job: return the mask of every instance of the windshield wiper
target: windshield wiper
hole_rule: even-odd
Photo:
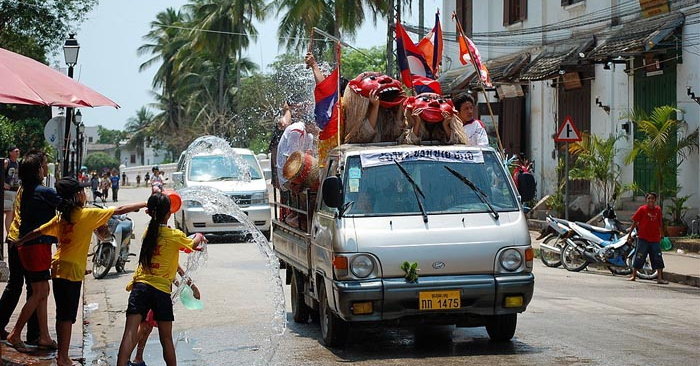
[[[493,215],[496,220],[500,219],[499,218],[499,214],[489,202],[486,194],[471,181],[467,178],[455,170],[445,165],[442,167],[444,167],[475,192],[478,198],[489,208]]]
[[[235,178],[236,177],[228,176],[222,176],[214,179],[211,181],[218,181],[231,180]]]
[[[428,222],[428,217],[420,197],[424,197],[422,198],[425,199],[425,195],[409,173],[398,161],[394,161],[402,173],[411,184],[414,190],[418,205],[423,217],[424,224]]]

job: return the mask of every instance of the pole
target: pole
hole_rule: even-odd
[[[69,173],[69,154],[70,148],[69,144],[70,138],[70,127],[72,123],[73,107],[66,107],[66,118],[64,132],[65,132],[64,141],[63,164],[62,177],[67,177]],[[72,79],[73,77],[73,72],[74,68],[73,65],[69,65],[68,70],[68,77]]]
[[[5,220],[4,215],[4,193],[5,175],[5,171],[4,167],[5,159],[0,157],[0,195],[2,199],[2,203],[0,203],[0,208],[2,208],[3,216],[3,221],[0,225],[0,239],[3,239],[0,243],[0,261],[4,260],[4,230],[5,225],[4,220]]]
[[[565,182],[565,189],[564,202],[565,220],[569,220],[569,181],[568,177],[569,173],[569,142],[566,142],[565,149],[565,178],[564,176]]]
[[[499,152],[502,159],[505,159],[505,155],[500,137],[499,128],[499,124],[496,120],[493,113],[492,108],[485,90],[485,87],[480,77],[481,90],[484,96],[489,112],[491,119],[494,124]]]
[[[419,39],[421,39],[425,36],[424,27],[424,0],[419,0],[418,5],[418,9],[419,25],[418,23],[419,28],[418,31]]]
[[[339,39],[336,43],[337,60],[338,76],[337,91],[338,95],[337,108],[338,108],[337,115],[337,146],[341,146],[341,135],[344,133],[341,129],[342,123],[341,125],[342,113],[342,94],[340,89],[341,85],[340,81],[341,65],[341,43]]]
[[[388,8],[392,13],[388,16],[387,37],[387,42],[386,46],[387,54],[386,75],[392,76],[394,72],[394,50],[393,46],[394,38],[394,27],[395,27],[393,10],[394,8],[394,0],[388,0],[387,3]]]

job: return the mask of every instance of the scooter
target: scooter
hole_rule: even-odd
[[[95,230],[94,235],[96,242],[92,255],[92,273],[95,279],[100,279],[104,278],[113,266],[119,272],[124,272],[126,263],[129,262],[129,257],[136,255],[129,252],[130,243],[131,239],[135,238],[133,231],[133,221],[126,214],[114,215],[108,220],[107,224]],[[99,205],[94,206],[101,207]]]

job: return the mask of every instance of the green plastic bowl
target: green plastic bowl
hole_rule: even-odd
[[[672,244],[671,240],[667,237],[663,237],[660,242],[660,246],[662,250],[667,251],[672,249]]]

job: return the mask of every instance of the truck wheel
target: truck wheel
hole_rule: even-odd
[[[504,314],[502,315],[494,315],[487,320],[486,329],[491,340],[497,342],[506,342],[511,340],[514,335],[517,323],[517,314]]]
[[[348,324],[333,313],[329,305],[324,284],[321,282],[319,311],[320,315],[320,323],[322,339],[325,345],[329,347],[335,347],[343,345],[345,343],[349,329]]]
[[[293,320],[297,323],[307,323],[309,316],[309,309],[304,300],[304,296],[303,292],[305,287],[303,276],[299,274],[295,269],[293,272],[291,283],[291,301]]]

